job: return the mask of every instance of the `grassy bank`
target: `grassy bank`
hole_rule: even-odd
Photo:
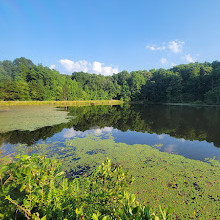
[[[77,106],[94,105],[116,105],[124,103],[122,102],[124,101],[116,100],[79,100],[75,101],[0,101],[0,106],[8,106],[25,105],[43,105],[47,104],[48,105],[65,106]]]

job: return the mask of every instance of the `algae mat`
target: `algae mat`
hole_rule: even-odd
[[[155,209],[158,209],[158,205],[172,206],[175,210],[176,219],[219,219],[220,185],[219,177],[220,175],[220,162],[212,159],[207,162],[187,159],[182,156],[165,153],[146,145],[129,145],[122,143],[116,143],[112,136],[107,135],[104,139],[90,135],[85,138],[77,138],[66,140],[65,145],[59,145],[59,142],[49,145],[39,145],[38,150],[49,155],[62,160],[62,169],[66,171],[67,175],[90,175],[94,168],[107,158],[110,158],[114,164],[121,164],[124,170],[128,170],[130,174],[134,175],[135,180],[131,187],[130,191],[136,194],[139,200],[151,206]]]
[[[56,108],[52,106],[47,105],[44,105],[40,106],[7,106],[9,107],[4,106],[0,106],[0,131],[1,133],[15,130],[26,130],[33,131],[39,128],[47,126],[52,126],[58,124],[65,123],[69,122],[70,118],[67,114],[69,114],[65,111],[60,111]]]

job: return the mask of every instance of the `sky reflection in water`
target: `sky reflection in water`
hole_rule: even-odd
[[[133,106],[124,107],[116,106],[92,106],[76,108],[72,107],[67,110],[70,116],[76,116],[68,123],[41,128],[35,131],[29,132],[16,131],[0,134],[2,142],[1,152],[8,154],[13,152],[13,147],[21,143],[31,145],[36,144],[58,142],[61,144],[67,139],[78,137],[82,138],[91,135],[99,136],[104,139],[108,134],[113,136],[116,142],[122,142],[128,144],[146,144],[165,152],[182,155],[187,158],[194,159],[203,160],[208,157],[215,157],[220,161],[220,149],[218,145],[220,142],[218,132],[220,128],[219,109],[207,108],[196,109],[196,108],[173,106]]]

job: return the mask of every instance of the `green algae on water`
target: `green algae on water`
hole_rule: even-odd
[[[111,159],[112,163],[121,165],[124,171],[127,171],[136,178],[130,190],[130,193],[135,193],[139,201],[150,205],[155,211],[158,207],[158,205],[174,207],[174,212],[178,219],[218,219],[220,196],[220,183],[219,179],[220,173],[220,162],[213,159],[210,159],[206,162],[184,158],[183,156],[170,154],[158,150],[147,145],[139,145],[141,144],[130,145],[123,143],[116,143],[110,134],[104,140],[99,136],[89,135],[83,138],[66,139],[65,144],[57,143],[53,143],[41,145],[38,148],[32,149],[36,152],[40,152],[54,158],[59,159],[62,163],[62,168],[66,173],[67,177],[72,178],[76,176],[89,176],[99,164],[108,158]]]
[[[52,106],[46,105],[42,105],[40,106],[5,106],[1,106],[0,109],[0,131],[1,133],[15,130],[24,130],[33,131],[39,128],[47,126],[51,126],[63,123],[66,123],[70,121],[70,117],[68,116],[68,112],[64,111],[60,111],[56,108]]]

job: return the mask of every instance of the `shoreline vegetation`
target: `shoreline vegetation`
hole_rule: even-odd
[[[65,106],[78,106],[95,105],[119,105],[125,103],[124,101],[118,100],[77,100],[75,101],[0,101],[0,106],[8,106],[25,105],[48,105]]]
[[[46,105],[65,106],[79,106],[98,105],[119,105],[127,103],[130,104],[144,104],[149,105],[147,104],[161,105],[186,106],[205,107],[220,107],[220,105],[216,104],[196,103],[157,103],[141,101],[133,101],[113,100],[76,100],[74,101],[0,101],[0,107],[3,106],[13,106],[32,105]]]
[[[203,107],[220,107],[220,105],[214,104],[199,103],[152,103],[155,104],[169,105],[173,106],[171,105],[176,106],[188,106]]]

